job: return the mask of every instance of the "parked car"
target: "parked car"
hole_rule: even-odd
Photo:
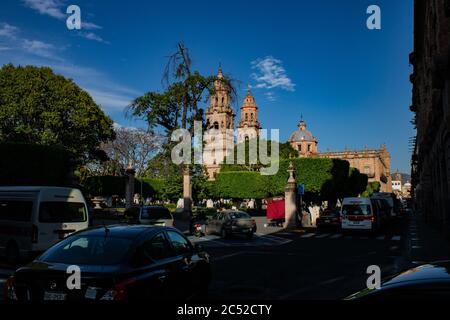
[[[10,264],[15,264],[23,258],[33,258],[47,249],[60,240],[77,231],[87,229],[89,222],[87,204],[79,189],[56,187],[21,186],[19,187],[0,187],[0,249]]]
[[[382,224],[382,217],[379,209],[377,204],[375,200],[367,198],[357,198],[354,197],[350,198],[344,198],[343,201],[341,211],[341,227],[343,231],[352,230],[363,230],[368,231],[375,232],[379,230]]]
[[[316,225],[318,229],[325,228],[338,229],[341,227],[340,214],[340,208],[337,208],[333,209],[328,209],[322,212],[322,214],[316,220]]]
[[[205,292],[209,286],[211,275],[209,256],[201,247],[192,245],[186,237],[174,228],[139,225],[116,225],[107,227],[99,227],[79,232],[63,240],[49,249],[30,264],[17,270],[6,282],[6,298],[10,300],[29,300],[33,301],[50,300],[117,300],[140,299],[185,299]],[[67,267],[77,265],[81,272],[81,288],[69,289],[67,285]]]
[[[388,278],[382,281],[380,288],[371,290],[366,288],[346,298],[348,300],[386,301],[393,300],[443,300],[448,301],[450,298],[450,261],[442,261],[422,265],[408,270],[397,275]]]
[[[127,222],[133,224],[144,224],[160,226],[174,226],[174,219],[169,209],[163,206],[151,206],[135,205],[126,209],[124,214]]]
[[[205,231],[206,234],[219,234],[223,238],[227,238],[232,235],[239,234],[246,235],[250,240],[257,229],[255,220],[251,216],[246,213],[241,211],[231,210],[227,210],[216,214],[210,219],[207,221]]]
[[[377,193],[373,193],[371,198],[374,199],[384,199],[388,202],[391,209],[390,212],[390,218],[399,217],[400,215],[400,200],[398,200],[394,193],[383,192],[379,192]]]

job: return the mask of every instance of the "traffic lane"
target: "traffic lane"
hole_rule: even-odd
[[[367,278],[366,270],[369,265],[379,265],[382,271],[382,277],[392,274],[396,272],[397,259],[401,258],[397,247],[393,252],[393,246],[391,241],[380,242],[373,239],[352,241],[348,240],[333,241],[322,239],[298,239],[290,243],[282,246],[248,250],[240,250],[238,254],[232,255],[227,258],[212,263],[213,273],[213,279],[210,292],[210,299],[340,299],[365,287]]]

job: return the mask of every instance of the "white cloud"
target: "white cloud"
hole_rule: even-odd
[[[47,15],[60,20],[65,19],[66,17],[61,8],[62,8],[63,4],[61,1],[57,0],[23,0],[24,5],[27,7],[37,11],[41,14],[43,15]]]
[[[112,92],[107,89],[99,89],[85,88],[91,95],[96,102],[100,105],[112,111],[122,111],[133,101],[134,97],[127,96],[120,93]]]
[[[267,92],[264,94],[267,100],[270,101],[276,101],[276,99],[274,93],[269,91],[270,92]]]
[[[102,26],[100,26],[94,23],[90,22],[86,22],[82,21],[81,23],[81,27],[82,29],[91,30],[97,30],[102,29]]]
[[[103,43],[108,43],[105,40],[96,34],[92,32],[87,32],[89,33],[79,33],[80,36],[89,40],[91,40]]]
[[[43,58],[51,59],[55,60],[62,61],[62,58],[61,58],[57,55],[55,51],[56,49],[54,45],[44,42],[37,40],[33,40],[23,39],[22,42],[22,48],[27,52]]]
[[[261,88],[270,89],[279,88],[288,91],[295,91],[295,85],[289,77],[287,76],[286,71],[283,66],[282,61],[271,56],[267,56],[264,58],[260,58],[251,62],[252,69],[256,70],[251,76],[256,82],[255,88]]]
[[[16,38],[15,37],[19,30],[20,29],[16,27],[8,24],[9,23],[3,23],[1,24],[0,25],[0,37],[12,38]]]
[[[12,49],[10,47],[0,46],[0,52],[3,51],[7,51]]]
[[[25,6],[38,12],[43,15],[46,15],[55,18],[59,20],[65,20],[68,16],[65,12],[65,6],[63,2],[59,0],[22,0]],[[98,30],[103,28],[93,22],[85,21],[83,17],[83,10],[81,13],[81,28],[88,30]],[[86,33],[84,38],[95,41],[99,42],[106,43],[101,37],[92,33]]]

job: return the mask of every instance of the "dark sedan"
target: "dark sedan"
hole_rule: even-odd
[[[328,209],[330,210],[325,210],[320,216],[320,217],[316,219],[316,224],[317,228],[326,228],[339,229],[341,225],[340,216],[340,210],[338,209]]]
[[[30,300],[34,301],[47,300],[105,300],[154,299],[184,299],[205,293],[209,285],[211,273],[208,254],[199,247],[193,246],[185,236],[172,227],[156,227],[139,225],[131,226],[116,225],[85,230],[77,233],[56,244],[27,266],[18,269],[6,284],[6,298],[10,300]],[[68,273],[74,265],[81,271],[79,288],[68,289],[72,274]]]
[[[362,300],[375,301],[398,300],[449,300],[450,296],[450,261],[442,261],[422,265],[408,270],[397,275],[389,278],[382,282],[379,289],[365,289],[348,297],[347,300]]]
[[[223,238],[227,238],[232,235],[239,234],[246,235],[250,240],[256,231],[256,222],[251,216],[244,212],[241,211],[229,210],[226,211],[220,212],[215,215],[207,221],[205,231],[206,229],[206,234],[219,234]]]

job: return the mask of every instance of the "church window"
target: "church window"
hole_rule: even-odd
[[[298,151],[302,152],[300,151],[302,151],[302,146],[300,143],[298,146]]]
[[[219,124],[216,120],[216,122],[214,122],[214,129],[219,129]]]
[[[215,100],[216,106],[218,103],[218,97],[216,95]]]
[[[246,122],[248,119],[248,115],[249,114],[245,113],[245,118]]]
[[[251,114],[251,120],[255,119],[254,118],[254,116],[252,112]]]
[[[222,97],[222,107],[224,104],[224,97]]]
[[[311,150],[311,146],[309,143],[307,148],[308,150],[309,153]]]

